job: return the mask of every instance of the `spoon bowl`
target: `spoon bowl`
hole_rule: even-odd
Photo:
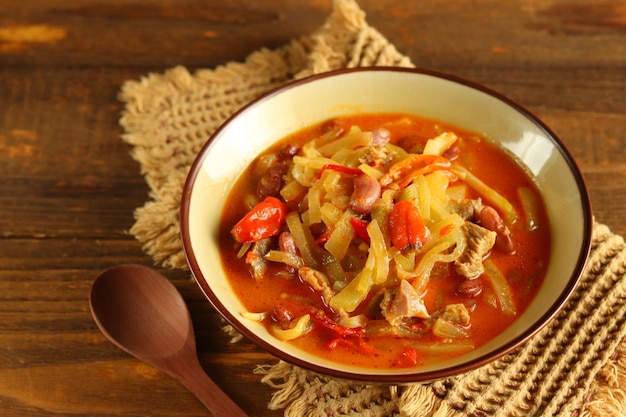
[[[141,360],[162,370],[186,386],[209,410],[216,417],[245,417],[246,413],[239,408],[205,373],[197,357],[195,335],[189,312],[182,297],[173,284],[162,275],[153,269],[139,265],[128,264],[113,267],[102,272],[92,284],[90,295],[90,308],[96,324],[107,338],[123,350]]]
[[[137,265],[127,265],[109,269],[103,272],[93,284],[91,292],[91,306],[94,317],[103,333],[118,346],[135,356],[145,358],[151,357],[156,358],[169,356],[181,350],[188,341],[194,338],[193,329],[187,309],[183,299],[173,285],[154,271]]]

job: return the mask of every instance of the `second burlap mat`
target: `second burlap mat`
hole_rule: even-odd
[[[283,362],[260,365],[256,372],[263,374],[263,382],[276,389],[268,407],[284,409],[288,417],[372,416],[438,416],[623,416],[626,412],[626,349],[622,341],[626,335],[626,243],[602,224],[595,224],[591,256],[582,280],[565,309],[533,339],[500,360],[463,375],[432,383],[401,386],[370,386],[316,375]],[[132,156],[139,162],[151,191],[150,201],[136,210],[136,222],[131,231],[157,263],[170,268],[187,268],[182,249],[178,216],[182,187],[190,165],[213,131],[229,116],[257,96],[293,79],[340,68],[379,65],[412,67],[413,63],[366,22],[364,13],[353,0],[334,0],[333,10],[326,23],[316,32],[274,50],[259,50],[243,61],[192,73],[181,67],[125,83],[119,97],[126,105],[121,123],[125,131],[123,139],[134,146]]]

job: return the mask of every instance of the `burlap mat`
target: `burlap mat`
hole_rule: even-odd
[[[541,332],[525,345],[500,360],[467,374],[434,383],[403,386],[369,386],[315,375],[285,363],[261,364],[256,372],[263,374],[263,381],[276,389],[268,407],[284,409],[286,416],[488,416],[622,416],[626,414],[626,347],[622,341],[626,335],[626,245],[622,237],[613,234],[605,225],[595,223],[592,253],[582,281],[566,308]],[[336,0],[327,22],[314,34],[297,39],[278,49],[257,51],[242,62],[190,73],[181,67],[125,83],[119,97],[127,105],[120,121],[125,130],[123,139],[134,146],[132,154],[140,164],[151,191],[150,201],[136,211],[136,222],[131,231],[157,263],[170,268],[187,268],[179,236],[178,215],[181,191],[187,171],[197,153],[213,131],[232,113],[257,96],[292,79],[339,68],[376,65],[413,66],[410,60],[401,54],[381,34],[366,23],[364,13],[353,0]]]

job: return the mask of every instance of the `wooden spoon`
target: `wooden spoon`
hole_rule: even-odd
[[[133,356],[162,370],[182,383],[204,404],[215,417],[247,417],[245,413],[213,382],[200,365],[197,355],[194,331],[188,310],[182,297],[173,284],[155,270],[139,265],[120,265],[106,270],[95,279],[90,292],[90,305],[92,314],[100,330],[115,344]]]

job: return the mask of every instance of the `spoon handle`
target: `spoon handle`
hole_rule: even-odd
[[[225,394],[205,372],[199,363],[194,361],[193,363],[188,363],[188,367],[185,373],[177,376],[177,379],[193,393],[207,408],[212,413],[214,417],[249,417],[234,401]]]

